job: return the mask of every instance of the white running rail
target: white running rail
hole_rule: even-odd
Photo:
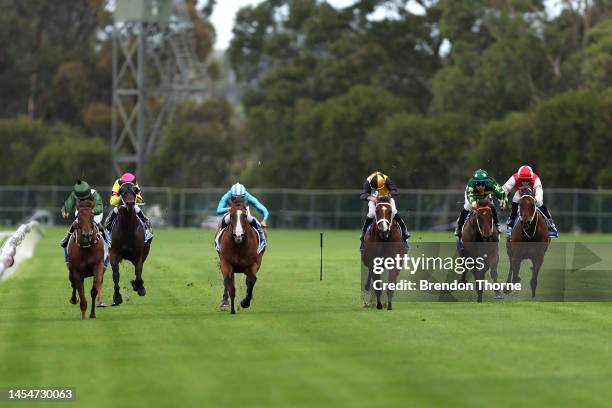
[[[37,242],[41,237],[38,221],[31,221],[26,224],[22,224],[4,243],[0,251],[0,281],[6,279],[13,274],[22,261],[33,256],[35,246]]]

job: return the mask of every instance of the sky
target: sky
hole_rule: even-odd
[[[222,50],[228,48],[232,35],[231,31],[234,25],[234,19],[237,12],[240,8],[249,5],[257,5],[264,0],[218,0],[213,13],[211,19],[216,31],[217,37],[215,48]],[[557,14],[560,7],[560,0],[546,0],[547,12],[553,15]],[[328,3],[337,8],[345,7],[353,4],[356,0],[328,0]],[[412,8],[412,12],[418,13],[420,7],[414,1],[408,6]],[[383,18],[385,14],[384,10],[380,10],[372,16],[375,19]]]

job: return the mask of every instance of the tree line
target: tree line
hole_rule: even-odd
[[[612,0],[563,0],[552,15],[543,0],[393,0],[359,0],[340,10],[321,0],[269,0],[239,10],[227,56],[243,93],[240,105],[232,105],[221,92],[214,92],[202,102],[184,100],[146,164],[145,183],[181,187],[219,186],[238,180],[256,187],[331,188],[359,188],[367,174],[378,169],[390,175],[400,188],[457,188],[480,166],[501,180],[509,176],[521,163],[531,164],[549,187],[612,188],[612,52]],[[0,153],[7,172],[0,173],[0,184],[70,184],[77,174],[102,184],[110,181],[110,102],[112,57],[108,33],[112,18],[103,0],[76,2],[61,0],[28,3],[0,0],[0,62],[0,140],[6,148]],[[200,56],[208,57],[214,41],[214,28],[207,22],[216,2],[187,1],[192,17],[199,20]]]

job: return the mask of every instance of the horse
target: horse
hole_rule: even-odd
[[[135,268],[135,280],[131,280],[132,289],[137,292],[139,296],[145,296],[146,291],[142,277],[143,265],[147,258],[150,250],[150,241],[145,243],[145,231],[136,213],[136,195],[134,183],[124,183],[119,190],[119,194],[121,198],[122,204],[118,209],[117,217],[114,225],[112,229],[112,237],[111,246],[109,252],[109,258],[113,273],[114,290],[113,301],[113,306],[119,306],[123,301],[119,288],[119,282],[120,278],[119,267],[120,262],[125,259],[131,262]]]
[[[532,263],[532,277],[531,281],[532,299],[535,299],[538,273],[543,263],[544,257],[549,245],[550,241],[547,224],[544,216],[537,208],[534,196],[530,194],[525,194],[520,197],[519,204],[519,211],[520,217],[517,221],[512,231],[511,239],[508,239],[506,243],[507,252],[510,260],[510,269],[507,280],[508,284],[512,280],[513,284],[521,282],[519,274],[521,261],[525,259],[530,259]],[[504,292],[510,294],[511,288],[507,287]]]
[[[98,295],[102,293],[103,276],[104,272],[104,245],[103,238],[99,236],[100,232],[94,220],[94,202],[87,200],[77,202],[77,218],[74,222],[74,234],[70,237],[67,249],[68,255],[69,280],[72,287],[72,295],[69,303],[77,304],[76,292],[78,289],[82,320],[86,319],[87,302],[84,292],[84,278],[93,276],[93,285],[90,293],[92,301],[90,318],[96,318],[95,310],[96,306],[95,300]]]
[[[379,281],[379,289],[382,284],[381,274],[374,274],[373,267],[374,258],[394,258],[398,255],[402,256],[406,253],[402,239],[402,235],[400,225],[394,219],[389,196],[382,196],[377,198],[376,202],[375,221],[375,227],[370,228],[364,236],[364,250],[362,254],[362,262],[368,269],[368,274],[364,288],[367,293],[373,284]],[[389,283],[395,283],[399,273],[398,269],[394,268],[389,271]],[[387,288],[387,310],[392,310],[393,290]],[[378,289],[374,289],[378,310],[382,310],[381,296],[382,290]]]
[[[460,256],[464,258],[482,258],[484,267],[480,268],[475,267],[472,271],[475,277],[477,294],[477,302],[481,304],[483,292],[482,285],[477,281],[483,281],[487,271],[490,268],[493,281],[497,284],[498,278],[497,268],[499,261],[499,233],[494,224],[490,199],[480,199],[477,207],[469,218],[464,224],[462,230],[462,235],[463,246],[460,250]],[[499,299],[503,298],[500,290],[495,290],[495,298]],[[462,274],[461,282],[466,283],[468,270]]]
[[[256,274],[260,269],[265,249],[258,253],[258,233],[248,222],[248,211],[244,200],[232,200],[229,205],[229,221],[220,240],[219,261],[220,269],[223,276],[224,288],[222,307],[227,304],[228,293],[230,300],[230,313],[235,315],[235,285],[234,274],[243,272],[246,276],[247,294],[240,304],[243,309],[249,308],[253,297],[253,289],[257,280]]]

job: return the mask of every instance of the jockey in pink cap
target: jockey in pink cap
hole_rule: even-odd
[[[118,212],[118,207],[122,204],[121,197],[119,193],[121,186],[125,183],[133,183],[137,194],[136,197],[136,203],[145,203],[141,193],[141,189],[138,184],[136,176],[132,173],[126,172],[121,175],[121,177],[114,182],[110,199],[110,203],[114,208],[110,213],[106,221],[106,229],[109,239],[112,234],[112,227]],[[150,222],[138,206],[136,206],[136,212],[138,217],[142,221],[149,232],[149,235],[152,239],[152,230]],[[148,242],[151,239],[147,239]]]

